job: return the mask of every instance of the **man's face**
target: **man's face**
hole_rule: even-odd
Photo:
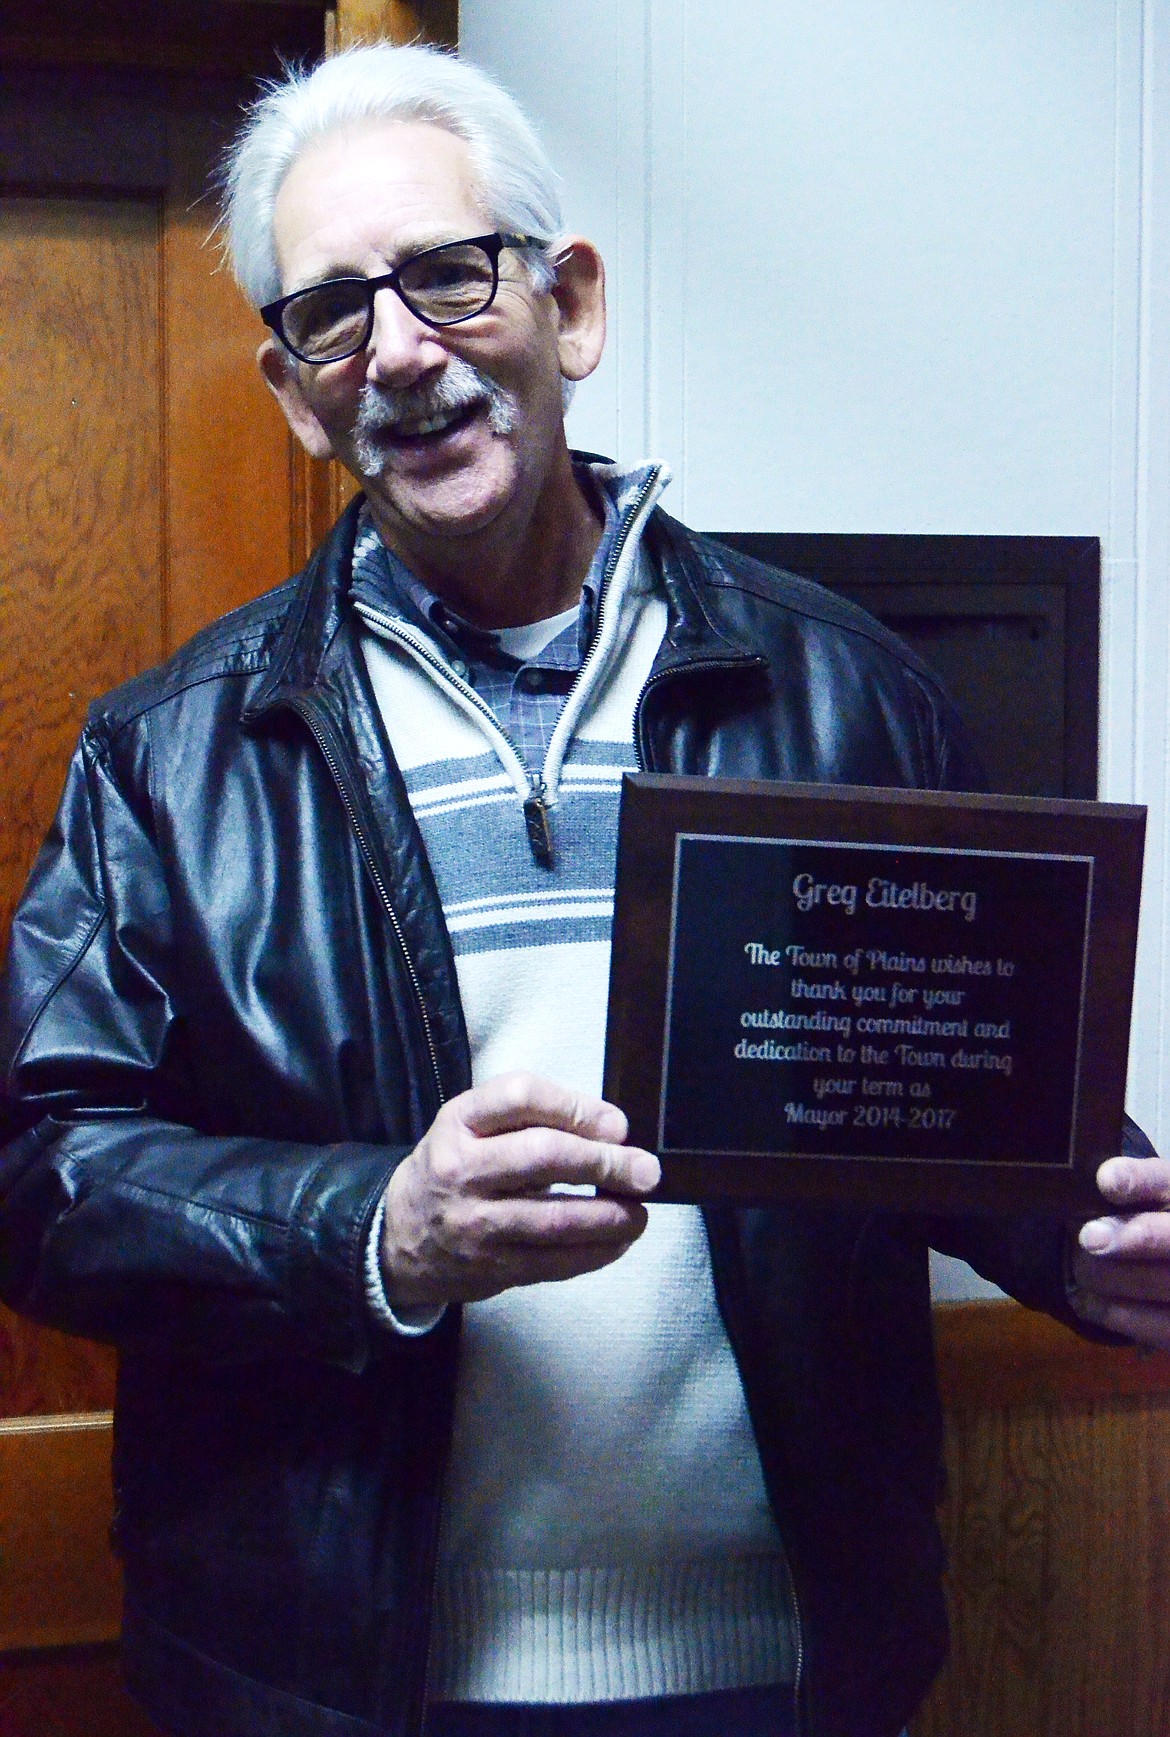
[[[376,295],[374,329],[368,349],[344,361],[317,366],[298,363],[272,343],[261,352],[261,362],[296,431],[314,456],[336,455],[361,480],[383,533],[404,551],[473,534],[510,515],[527,522],[564,440],[561,389],[563,314],[554,295],[534,291],[520,258],[507,249],[501,254],[499,293],[486,313],[438,332],[419,321],[389,288]],[[289,171],[276,201],[274,235],[284,293],[342,275],[378,276],[421,249],[485,233],[493,227],[475,186],[468,149],[462,140],[431,124],[374,121],[330,133],[307,148]]]

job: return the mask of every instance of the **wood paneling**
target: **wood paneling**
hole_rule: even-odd
[[[0,206],[0,481],[3,500],[0,557],[3,639],[0,649],[0,731],[7,748],[0,760],[0,924],[6,936],[11,910],[59,798],[62,774],[90,697],[157,659],[163,646],[160,460],[159,207],[153,200],[13,199]]]
[[[109,1544],[111,1414],[93,1414],[15,1420],[0,1424],[0,1651],[110,1640],[118,1635],[121,1617],[121,1581]]]
[[[161,1737],[161,1733],[132,1702],[121,1683],[115,1647],[107,1645],[8,1656],[0,1661],[0,1737]]]
[[[179,645],[207,621],[286,579],[306,556],[294,507],[290,469],[291,437],[281,411],[262,380],[255,359],[265,328],[245,302],[208,235],[215,215],[207,193],[208,171],[223,149],[229,119],[225,112],[174,100],[169,117],[169,178],[163,251],[163,326],[166,360],[165,425],[167,644]]]
[[[948,1305],[936,1311],[939,1369],[947,1415],[948,1495],[942,1513],[951,1564],[947,1582],[953,1630],[952,1658],[913,1730],[913,1737],[1163,1737],[1170,1732],[1170,1601],[1165,1570],[1170,1550],[1170,1359],[1086,1343],[1055,1323],[1008,1303]]]
[[[115,1356],[111,1348],[88,1340],[37,1327],[0,1306],[0,1420],[42,1415],[110,1410],[114,1402]]]
[[[953,1411],[1045,1403],[1050,1404],[1160,1396],[1170,1401],[1170,1355],[1089,1342],[1050,1318],[1006,1301],[938,1305],[934,1313],[939,1383],[945,1406]]]
[[[1167,1469],[1170,1464],[1170,1405],[1160,1400],[1123,1399],[1092,1404],[1020,1405],[950,1413],[948,1420],[949,1495],[944,1510],[944,1527],[952,1560],[948,1579],[953,1631],[952,1659],[913,1729],[914,1737],[1163,1737],[1170,1729],[1170,1636],[1166,1565],[1170,1558]]]
[[[114,66],[166,71],[279,75],[281,54],[289,59],[314,58],[321,50],[326,0],[150,0],[89,0],[81,7],[73,0],[21,0],[0,17],[0,65]]]
[[[0,126],[0,311],[0,640],[0,917],[6,942],[9,912],[55,805],[88,700],[161,656],[207,620],[285,578],[303,555],[309,513],[294,489],[290,436],[253,363],[262,328],[205,242],[215,214],[206,197],[208,175],[236,119],[246,87],[215,77],[162,77],[120,69],[71,71],[26,66],[7,76]],[[113,1357],[102,1348],[39,1330],[0,1314],[0,1494],[0,1648],[86,1642],[117,1633],[118,1575],[107,1541],[110,1510],[108,1417],[88,1418],[112,1403]],[[39,1416],[77,1412],[69,1427],[43,1427]],[[101,7],[86,13],[81,37],[104,19]],[[26,25],[45,12],[34,4],[21,12]]]

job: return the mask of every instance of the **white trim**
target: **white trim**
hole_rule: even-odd
[[[1162,1151],[1170,1151],[1170,1089],[1166,1077],[1170,1037],[1170,552],[1170,0],[1126,0],[1140,13],[1142,29],[1140,73],[1141,127],[1140,275],[1132,600],[1109,618],[1110,697],[1102,709],[1110,730],[1109,778],[1118,784],[1102,784],[1105,797],[1117,786],[1149,808],[1142,920],[1130,1072],[1132,1111]]]

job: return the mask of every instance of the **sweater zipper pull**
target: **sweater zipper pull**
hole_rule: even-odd
[[[553,851],[549,812],[545,798],[546,792],[543,778],[534,773],[531,777],[531,791],[523,805],[523,811],[528,841],[535,861],[544,868],[551,868],[553,864]]]

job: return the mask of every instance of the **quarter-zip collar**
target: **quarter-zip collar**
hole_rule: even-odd
[[[261,727],[282,713],[300,715],[325,755],[415,987],[419,1018],[432,1062],[434,1097],[420,1100],[419,1115],[470,1084],[470,1055],[449,937],[440,914],[429,863],[400,772],[386,742],[359,643],[359,622],[347,600],[361,504],[360,496],[349,505],[329,537],[290,586],[291,602],[274,644],[270,663],[241,719],[247,729]],[[643,527],[646,554],[668,600],[668,630],[637,709],[636,740],[641,762],[655,770],[682,770],[654,748],[652,722],[642,717],[645,702],[652,712],[663,691],[694,672],[741,671],[763,663],[701,597],[702,559],[685,531],[653,506],[668,476],[660,466],[644,466],[631,473],[604,463],[592,466],[597,482],[614,493],[622,524],[604,571],[594,651],[600,651],[607,624],[604,595],[635,529]],[[545,765],[556,780],[583,696],[581,680],[569,696]]]
[[[249,723],[286,704],[296,694],[314,690],[325,678],[325,653],[341,638],[357,652],[347,600],[362,496],[351,501],[332,532],[292,584],[293,600],[275,644],[269,668],[244,715]],[[684,528],[658,508],[646,523],[645,546],[668,599],[669,624],[650,680],[699,661],[703,666],[762,664],[763,660],[707,599],[704,586],[706,570],[703,554]],[[669,473],[659,466],[641,466],[632,472],[600,460],[590,466],[600,486],[619,489],[617,503],[620,514],[630,506],[630,494],[654,472],[656,497],[666,485]],[[611,558],[615,563],[621,547],[616,547]]]
[[[534,797],[549,808],[556,806],[562,767],[592,687],[616,649],[628,621],[624,608],[625,597],[638,585],[639,546],[644,526],[669,476],[662,466],[646,465],[627,475],[610,466],[602,484],[616,508],[617,526],[594,578],[598,596],[593,641],[565,700],[541,768],[528,767],[501,720],[444,657],[441,646],[403,617],[372,606],[363,592],[356,593],[353,606],[375,636],[399,646],[449,692],[454,702],[481,728],[493,746],[523,803]]]

